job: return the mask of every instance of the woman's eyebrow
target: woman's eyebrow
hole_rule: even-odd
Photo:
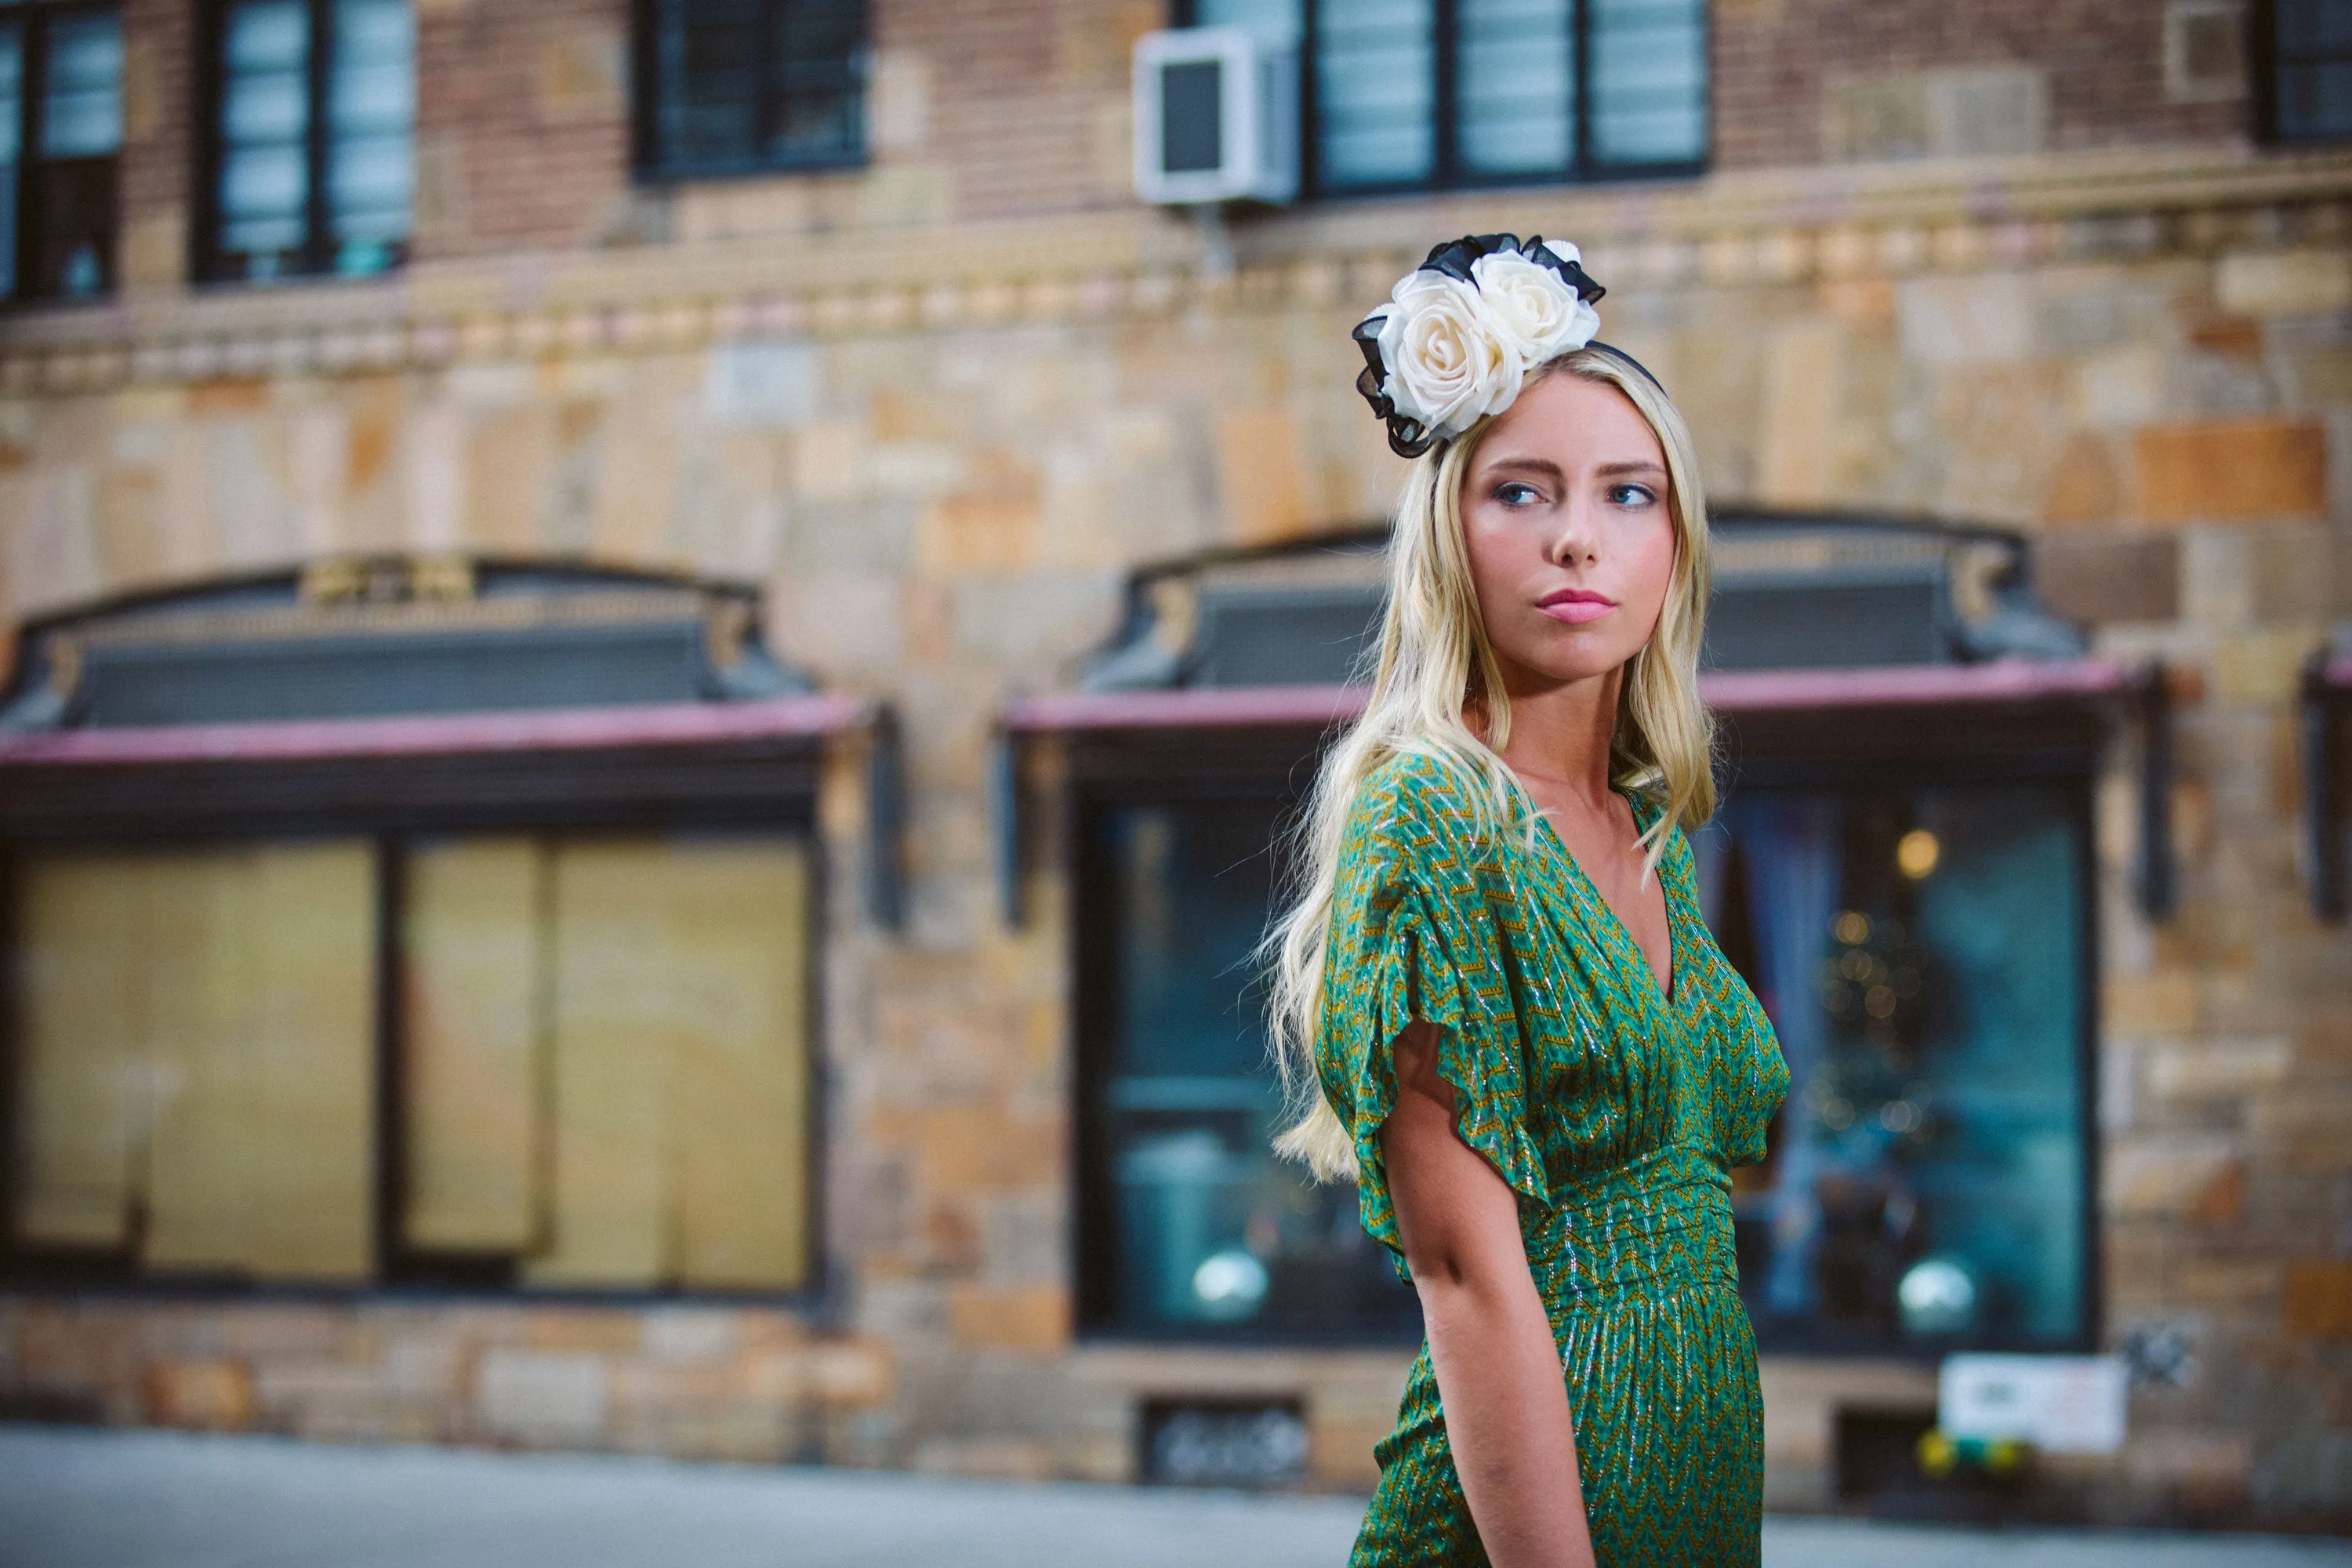
[[[1644,459],[1640,460],[1601,465],[1595,471],[1598,476],[1607,477],[1643,474],[1664,475],[1666,471],[1663,465],[1655,461]]]
[[[1564,477],[1562,469],[1550,460],[1534,457],[1504,457],[1487,465],[1489,472],[1514,470],[1534,473],[1548,477],[1557,481]]]

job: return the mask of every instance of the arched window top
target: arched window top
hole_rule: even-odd
[[[444,556],[378,556],[323,558],[301,568],[128,597],[44,617],[23,627],[0,729],[111,728],[729,700],[801,694],[811,683],[771,657],[761,641],[759,593],[753,586],[659,573]]]

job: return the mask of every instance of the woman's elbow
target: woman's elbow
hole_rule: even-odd
[[[1421,1246],[1407,1247],[1405,1261],[1417,1292],[1429,1310],[1450,1303],[1490,1298],[1504,1284],[1504,1271],[1487,1248],[1479,1247],[1460,1237],[1442,1237],[1425,1239]]]
[[[1404,1262],[1417,1291],[1425,1298],[1434,1290],[1458,1289],[1465,1281],[1465,1261],[1460,1249],[1444,1244],[1406,1248]]]

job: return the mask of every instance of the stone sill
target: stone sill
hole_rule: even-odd
[[[1388,1390],[1391,1407],[1400,1396],[1415,1350],[1404,1347],[1388,1350],[1080,1343],[1068,1352],[1066,1364],[1076,1384],[1137,1395],[1221,1399],[1277,1398],[1349,1387]]]

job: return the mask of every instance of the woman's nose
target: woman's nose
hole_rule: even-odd
[[[1547,551],[1548,558],[1558,564],[1567,564],[1574,561],[1591,559],[1594,553],[1594,520],[1590,503],[1582,497],[1570,493],[1558,510],[1555,529]]]

